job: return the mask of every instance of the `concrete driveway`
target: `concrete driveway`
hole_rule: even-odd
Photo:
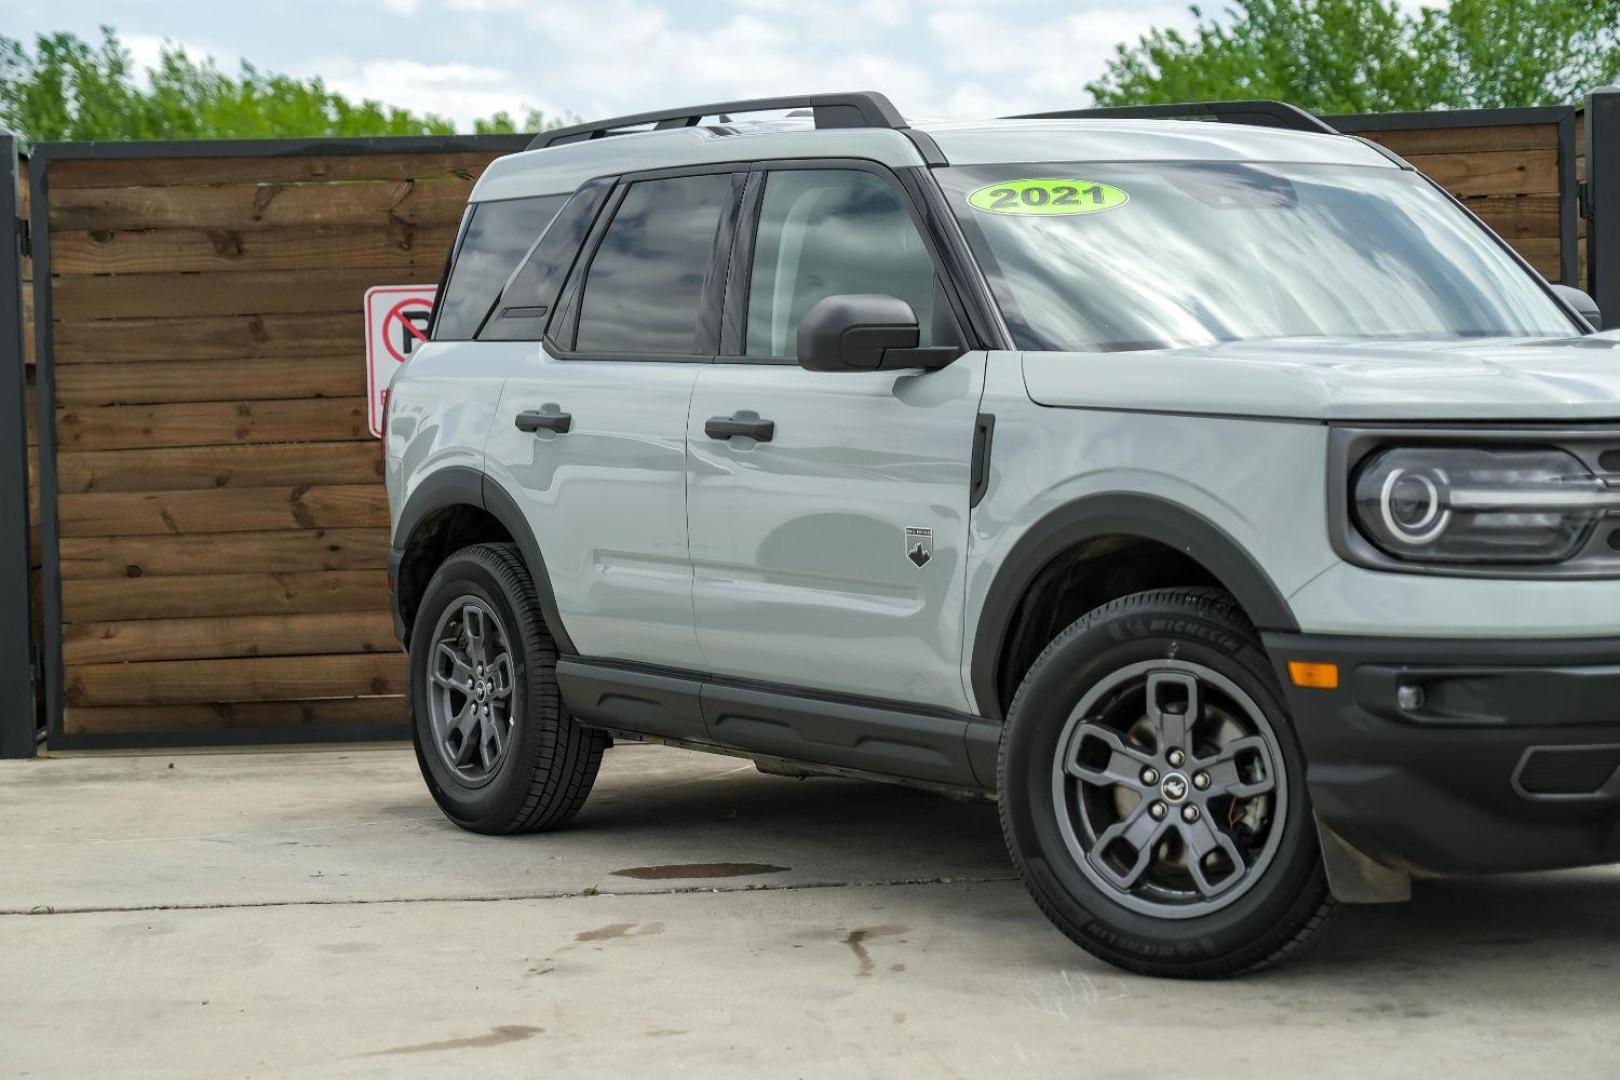
[[[1169,983],[1122,975],[1085,955],[1046,923],[1010,872],[993,808],[875,784],[763,777],[744,761],[627,745],[610,751],[595,793],[573,827],[555,835],[489,839],[460,832],[437,815],[407,747],[288,753],[73,757],[0,764],[0,1075],[37,1077],[416,1076],[1145,1076],[1620,1076],[1620,869],[1421,886],[1411,906],[1345,909],[1315,950],[1281,970],[1222,984]]]

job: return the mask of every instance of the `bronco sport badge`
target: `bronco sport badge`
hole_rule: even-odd
[[[925,566],[932,560],[933,544],[933,532],[931,528],[905,527],[905,542],[906,556],[918,569]]]

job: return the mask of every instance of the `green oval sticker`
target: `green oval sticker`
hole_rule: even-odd
[[[977,210],[1000,214],[1056,216],[1103,212],[1125,205],[1129,200],[1129,194],[1117,187],[1086,179],[1037,178],[1012,180],[979,188],[968,195],[968,203]]]

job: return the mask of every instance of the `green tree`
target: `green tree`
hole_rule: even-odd
[[[1408,11],[1393,0],[1238,0],[1217,19],[1192,6],[1196,27],[1190,34],[1156,28],[1132,44],[1118,45],[1103,75],[1086,88],[1100,105],[1266,97],[1285,100],[1318,113],[1344,113],[1479,107],[1503,107],[1571,103],[1589,88],[1620,78],[1620,0],[1454,0],[1448,8]]]
[[[243,138],[451,134],[453,122],[436,114],[418,114],[371,100],[352,101],[328,89],[320,78],[306,80],[263,71],[244,60],[236,77],[221,70],[211,58],[195,59],[180,48],[166,46],[143,86],[137,79],[129,55],[109,27],[95,46],[69,33],[41,34],[31,52],[20,42],[0,35],[0,125],[20,133],[26,141]],[[513,117],[504,112],[474,123],[478,134],[521,130]],[[535,131],[558,125],[531,108],[522,119],[522,130]]]

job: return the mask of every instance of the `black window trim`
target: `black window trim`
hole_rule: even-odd
[[[426,333],[430,341],[438,340],[437,334],[442,306],[440,302],[447,293],[451,273],[458,259],[475,212],[476,204],[469,202],[464,209],[452,246],[447,253],[436,290]],[[473,339],[478,337],[475,331]]]
[[[869,159],[848,158],[787,158],[751,162],[747,168],[748,178],[737,222],[726,290],[719,352],[712,362],[724,364],[749,364],[763,366],[797,366],[797,357],[746,355],[746,324],[754,254],[766,177],[772,172],[817,170],[860,171],[875,175],[897,192],[930,256],[963,345],[970,349],[988,348],[980,324],[971,319],[956,279],[961,264],[945,255],[950,245],[935,234],[938,211],[926,212],[918,205],[928,203],[918,186],[908,182],[903,174],[928,171],[921,166],[895,170]]]
[[[687,363],[713,363],[717,354],[728,267],[747,168],[746,163],[712,163],[641,171],[611,177],[614,185],[585,239],[559,293],[541,341],[550,359],[565,362],[583,361]],[[583,287],[600,246],[632,185],[644,181],[717,174],[730,175],[731,185],[721,212],[701,300],[698,323],[699,345],[708,344],[711,348],[687,353],[592,352],[576,349]]]

